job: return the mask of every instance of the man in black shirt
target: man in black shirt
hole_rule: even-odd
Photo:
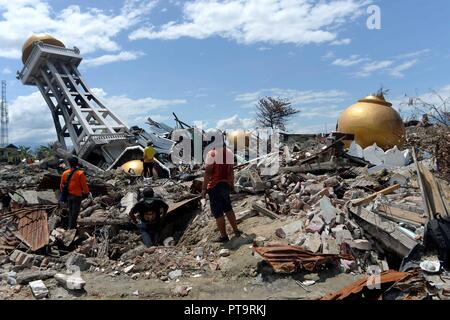
[[[139,201],[130,211],[129,215],[132,222],[138,225],[144,244],[147,247],[157,245],[161,221],[161,216],[165,215],[168,209],[168,205],[164,202],[162,198],[155,196],[152,188],[146,187],[143,192],[143,200]]]

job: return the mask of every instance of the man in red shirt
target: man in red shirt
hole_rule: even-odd
[[[229,241],[229,238],[226,231],[226,227],[224,215],[226,216],[236,236],[240,236],[241,232],[237,229],[236,217],[232,207],[230,196],[230,191],[234,190],[234,171],[233,167],[234,161],[234,155],[226,146],[223,142],[223,146],[209,151],[206,158],[205,176],[204,176],[202,196],[205,197],[207,192],[209,197],[211,212],[216,219],[216,223],[220,233],[220,237],[215,241],[223,243]]]
[[[89,195],[89,188],[87,182],[86,176],[82,170],[78,168],[78,160],[75,156],[68,159],[70,168],[63,173],[61,180],[60,187],[60,191],[62,192],[70,173],[72,175],[69,182],[68,187],[67,204],[69,212],[68,223],[68,229],[75,229],[77,225],[77,221],[78,215],[80,211],[81,203],[83,197]]]

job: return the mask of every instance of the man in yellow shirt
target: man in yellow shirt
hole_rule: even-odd
[[[142,175],[145,177],[148,177],[148,174],[151,178],[153,175],[154,159],[156,152],[152,142],[148,142],[147,146],[144,150],[143,171]]]

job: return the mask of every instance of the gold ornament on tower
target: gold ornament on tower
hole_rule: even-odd
[[[385,150],[389,149],[395,146],[401,147],[405,140],[405,128],[402,119],[396,110],[392,108],[392,104],[386,101],[382,93],[375,95],[370,95],[362,99],[342,112],[338,120],[338,126],[337,131],[343,133],[350,133],[355,135],[356,141],[363,149],[375,143],[380,147]],[[349,147],[349,143],[345,146]]]
[[[22,48],[22,62],[25,64],[27,60],[33,49],[33,44],[36,42],[41,42],[52,45],[61,47],[65,47],[65,45],[59,40],[50,35],[46,34],[36,34],[29,37],[24,44]]]

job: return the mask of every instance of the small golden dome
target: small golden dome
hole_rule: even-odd
[[[386,150],[396,146],[401,147],[405,140],[405,128],[402,119],[396,110],[392,108],[392,104],[386,101],[382,95],[379,96],[369,95],[348,108],[342,112],[339,118],[337,131],[344,133],[351,133],[355,135],[355,140],[361,147],[365,148],[375,143],[380,147]]]
[[[141,175],[143,171],[143,162],[140,160],[134,160],[127,162],[121,166],[121,168],[123,171],[132,175]]]
[[[33,48],[33,44],[40,41],[44,42],[44,43],[56,46],[65,47],[65,45],[59,40],[50,35],[46,34],[34,34],[27,39],[22,48],[22,62],[25,64],[28,58],[31,53]]]

